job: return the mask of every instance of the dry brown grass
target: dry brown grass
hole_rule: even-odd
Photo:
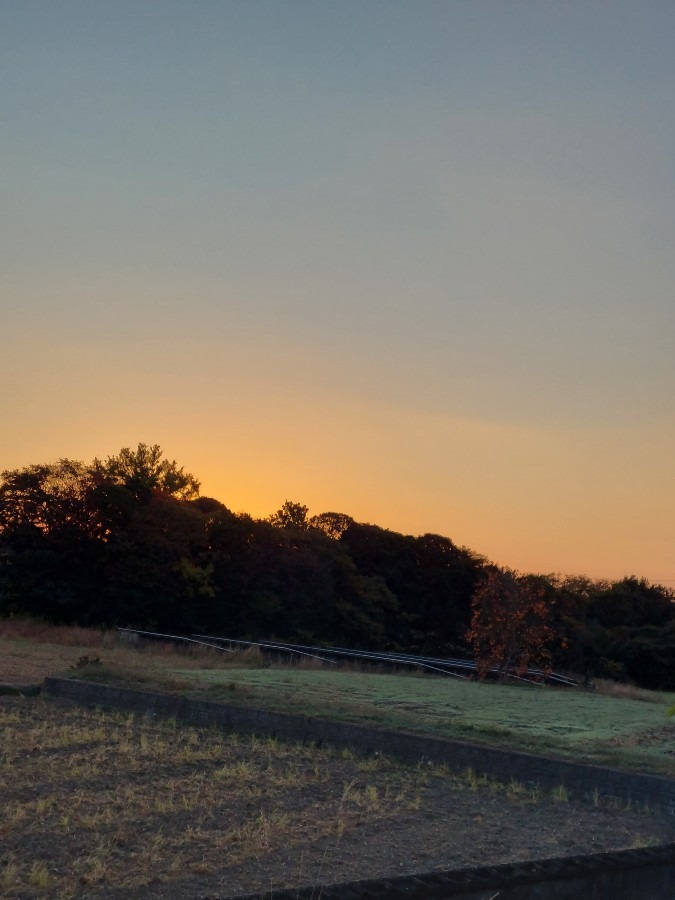
[[[253,738],[228,737],[217,731],[177,727],[175,721],[153,722],[127,714],[89,712],[44,701],[11,701],[0,707],[4,744],[0,757],[0,842],[4,849],[0,874],[2,897],[24,896],[27,888],[50,888],[50,896],[74,897],[87,890],[139,889],[156,879],[168,881],[186,874],[212,874],[297,843],[339,840],[345,831],[419,807],[419,787],[430,778],[426,771],[418,777],[383,760],[370,763],[347,753],[339,757],[324,751]]]
[[[42,622],[33,619],[12,617],[5,619],[0,619],[0,639],[15,640],[26,640],[63,646],[73,646],[99,648],[116,646],[118,642],[118,631],[94,628],[82,628],[75,626],[60,626]]]
[[[663,702],[662,695],[655,691],[647,690],[631,684],[612,681],[610,680],[599,679],[594,682],[596,692],[600,694],[620,699],[626,699],[652,703],[659,703]]]
[[[233,655],[196,643],[177,644],[172,642],[151,641],[129,644],[117,630],[93,629],[52,625],[33,620],[12,618],[0,621],[0,682],[24,683],[41,681],[46,675],[67,675],[77,666],[80,659],[85,656],[99,660],[99,665],[86,670],[87,675],[116,678],[132,683],[161,686],[170,689],[173,676],[169,672],[170,668],[193,669],[204,668],[215,669],[234,665],[238,668],[259,667],[266,664],[257,647]],[[187,688],[188,684],[175,684],[176,688]]]

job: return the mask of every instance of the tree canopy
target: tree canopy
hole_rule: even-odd
[[[153,492],[159,492],[171,497],[183,500],[198,498],[200,483],[194,476],[188,473],[174,461],[163,459],[163,452],[159,446],[139,443],[135,451],[125,447],[116,455],[108,457],[104,462],[94,458],[91,468],[92,473],[104,482],[124,486],[138,499],[148,499]]]
[[[521,574],[496,567],[480,555],[437,533],[412,536],[356,521],[345,513],[325,512],[310,516],[308,506],[291,500],[264,520],[233,512],[216,499],[199,496],[199,481],[154,445],[139,444],[90,463],[67,459],[5,471],[0,475],[0,616],[30,614],[58,623],[138,627],[170,631],[211,631],[242,639],[265,638],[451,656],[475,654],[482,672],[494,664],[504,673],[551,665],[590,677],[626,678],[650,687],[675,689],[675,608],[673,591],[632,576],[611,583],[585,578]]]
[[[512,675],[524,677],[531,667],[549,671],[551,666],[550,646],[555,636],[552,625],[554,597],[547,580],[531,575],[522,575],[512,570],[493,567],[487,571],[472,598],[472,618],[467,637],[473,648],[479,673],[484,677],[490,669],[495,669],[502,680]]]

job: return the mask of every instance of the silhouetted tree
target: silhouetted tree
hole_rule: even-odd
[[[235,637],[262,637],[459,656],[469,634],[482,666],[490,660],[504,671],[521,671],[526,664],[547,666],[553,651],[556,664],[584,675],[627,678],[650,687],[675,689],[675,594],[663,587],[632,576],[615,582],[519,574],[489,566],[483,558],[436,533],[413,537],[354,520],[343,513],[327,512],[309,518],[307,506],[287,500],[267,521],[233,513],[217,500],[198,496],[199,482],[154,445],[143,444],[90,464],[67,459],[3,472],[0,476],[0,615],[29,613],[52,621],[93,625],[131,625],[177,631],[209,630]]]
[[[463,654],[466,648],[464,637],[469,624],[471,595],[481,566],[480,558],[456,547],[449,539],[437,535],[407,536],[371,525],[351,523],[341,536],[340,544],[346,548],[360,573],[381,578],[397,601],[396,615],[389,618],[387,632],[391,646],[418,652],[448,655]]]
[[[34,465],[21,469],[3,471],[0,476],[0,531],[21,526],[35,528],[44,533],[53,533],[64,528],[76,528],[87,533],[95,533],[98,529],[98,513],[90,497],[95,483],[89,469],[81,462],[61,458],[54,464]]]
[[[163,452],[159,446],[139,443],[135,451],[125,447],[115,456],[108,457],[105,462],[95,459],[92,465],[92,471],[97,478],[105,482],[126,487],[137,500],[147,501],[153,492],[162,493],[177,499],[188,500],[198,497],[200,484],[196,478],[179,467],[176,462],[163,459]]]
[[[286,500],[281,508],[271,515],[268,520],[272,525],[278,528],[290,528],[298,530],[306,530],[309,526],[307,517],[308,515],[308,507],[302,504]]]
[[[340,513],[326,512],[314,516],[309,519],[309,525],[320,530],[329,537],[335,540],[339,540],[350,526],[354,525],[354,520],[350,516]]]

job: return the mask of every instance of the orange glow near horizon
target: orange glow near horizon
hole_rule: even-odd
[[[126,372],[107,365],[105,348],[91,349],[103,368],[97,378],[86,378],[87,357],[68,374],[51,383],[26,359],[20,377],[40,395],[38,416],[24,417],[19,404],[14,411],[14,430],[2,437],[2,469],[68,457],[89,461],[141,442],[156,444],[201,481],[203,494],[213,496],[234,511],[265,517],[289,499],[306,504],[312,514],[328,511],[343,512],[358,520],[410,534],[439,533],[498,563],[525,571],[556,572],[611,579],[634,575],[675,587],[672,553],[675,537],[672,497],[675,429],[666,422],[641,427],[503,423],[416,409],[393,398],[370,398],[339,391],[313,377],[310,362],[301,393],[292,389],[298,374],[279,375],[273,386],[262,376],[240,377],[247,351],[232,356],[225,372],[211,372],[192,350],[195,379],[186,383],[166,375],[152,351],[147,352],[148,371],[139,390],[137,364]]]
[[[455,470],[438,481],[435,469],[425,474],[424,465],[403,467],[398,459],[382,466],[374,459],[351,462],[328,461],[322,466],[304,460],[302,475],[297,458],[279,455],[265,467],[247,464],[237,466],[234,480],[206,464],[202,471],[202,491],[224,502],[231,510],[263,517],[276,510],[287,498],[307,504],[311,514],[327,511],[344,512],[357,520],[409,534],[440,533],[499,564],[525,571],[586,575],[595,578],[617,579],[630,574],[675,587],[670,563],[674,531],[665,495],[655,498],[646,492],[636,496],[620,484],[622,459],[615,460],[611,466],[596,460],[576,476],[567,469],[568,477],[551,484],[550,468],[534,483],[526,473],[509,468],[506,461],[480,473],[480,450],[470,445],[476,429],[469,427],[455,445]],[[458,461],[457,444],[463,444],[464,459]],[[553,471],[559,459],[548,459]],[[422,450],[419,458],[429,460]]]

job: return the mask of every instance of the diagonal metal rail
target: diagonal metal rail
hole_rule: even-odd
[[[466,678],[471,676],[460,674],[465,671],[474,674],[478,670],[475,661],[466,659],[429,657],[403,653],[379,651],[365,651],[339,647],[318,647],[299,644],[276,642],[235,641],[225,637],[210,635],[193,635],[199,638],[227,643],[231,643],[281,650],[291,655],[309,653],[330,662],[335,661],[331,658],[347,660],[352,659],[366,662],[387,663],[393,666],[408,666],[437,672],[455,677]],[[540,685],[543,680],[563,686],[577,686],[579,682],[558,673],[545,673],[542,669],[528,669],[528,677],[508,676],[513,679]],[[500,670],[496,667],[491,667],[490,673],[497,676]]]
[[[203,646],[227,653],[236,653],[245,648],[255,647],[264,652],[285,654],[291,658],[302,658],[313,659],[329,665],[337,665],[339,660],[391,666],[392,668],[407,667],[460,679],[467,680],[478,671],[475,661],[467,659],[428,657],[396,652],[369,651],[338,647],[321,647],[281,642],[259,641],[250,641],[221,636],[199,634],[177,635],[126,628],[119,628],[120,633],[135,634],[144,638]],[[529,669],[526,676],[508,675],[510,679],[541,686],[543,682],[572,687],[580,683],[559,673],[547,673],[539,669]],[[498,667],[490,667],[490,674],[496,676],[500,674]]]

